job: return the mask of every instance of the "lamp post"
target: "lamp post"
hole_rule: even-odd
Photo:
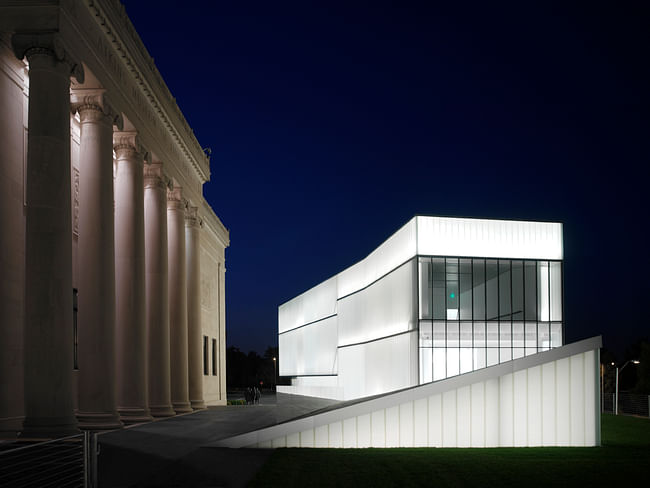
[[[637,360],[629,360],[624,363],[624,364],[620,369],[616,366],[616,389],[615,398],[616,402],[615,409],[615,414],[618,415],[619,397],[619,372],[623,372],[621,371],[631,362],[634,364],[638,364],[641,362]],[[616,363],[612,363],[613,366]]]
[[[273,357],[274,371],[274,389],[277,393],[277,362],[276,357]]]

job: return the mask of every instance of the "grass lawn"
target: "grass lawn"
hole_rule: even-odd
[[[557,486],[605,486],[609,488],[620,486],[636,487],[650,486],[650,419],[622,416],[602,415],[602,448],[498,448],[476,449],[454,448],[348,449],[277,449],[252,481],[250,486],[448,486],[506,487]]]

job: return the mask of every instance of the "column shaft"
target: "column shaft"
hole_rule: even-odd
[[[115,197],[115,269],[117,379],[117,403],[120,419],[125,423],[145,422],[152,419],[149,413],[148,400],[146,362],[147,349],[145,315],[145,268],[143,155],[138,143],[135,132],[116,132],[113,137],[116,158]]]
[[[200,276],[200,220],[197,215],[197,207],[191,207],[186,214],[185,223],[185,239],[186,247],[188,334],[189,374],[189,396],[192,409],[200,409],[205,408],[203,393],[203,380],[204,372],[203,357],[203,342],[201,325]]]
[[[33,39],[24,39],[17,35],[13,37],[14,49],[21,60],[25,53],[29,61],[30,91],[28,115],[29,132],[27,153],[25,254],[24,380],[25,416],[23,430],[23,437],[53,437],[77,432],[73,409],[72,386],[73,349],[72,310],[72,262],[70,132],[70,65],[62,61],[62,55],[55,55],[54,48],[34,47]],[[21,49],[22,42],[32,44]]]
[[[145,234],[145,262],[146,318],[149,408],[153,417],[167,417],[176,414],[171,406],[170,365],[170,341],[168,295],[168,268],[167,221],[167,193],[160,163],[146,165],[144,170]]]
[[[95,430],[118,428],[122,425],[118,418],[116,407],[115,358],[115,274],[112,134],[114,117],[104,105],[101,94],[80,90],[75,98],[81,121],[80,146],[79,237],[78,245],[79,283],[78,301],[79,387],[79,405],[78,418],[80,427]]]
[[[167,221],[168,225],[168,254],[169,288],[170,335],[171,385],[171,397],[174,410],[178,413],[192,412],[189,400],[188,377],[188,349],[186,273],[185,250],[184,206],[181,194],[181,189],[178,187],[168,193]]]

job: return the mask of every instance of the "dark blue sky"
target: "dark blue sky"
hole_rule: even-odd
[[[363,258],[415,214],[563,221],[564,225],[566,341],[603,334],[605,346],[619,350],[638,337],[649,335],[650,263],[647,234],[650,148],[650,21],[641,4],[572,7],[548,2],[489,5],[484,2],[416,3],[348,2],[149,2],[125,0],[126,10],[202,146],[212,148],[212,181],[205,185],[205,196],[231,233],[231,245],[226,254],[227,345],[260,352],[277,342],[277,306]]]

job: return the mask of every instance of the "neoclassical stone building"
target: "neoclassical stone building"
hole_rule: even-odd
[[[209,160],[178,107],[118,0],[1,0],[0,5],[0,266],[4,277],[0,282],[0,431],[49,436],[85,429],[106,429],[225,403],[225,375],[224,250],[229,244],[229,233],[203,197],[202,186],[210,177]]]

